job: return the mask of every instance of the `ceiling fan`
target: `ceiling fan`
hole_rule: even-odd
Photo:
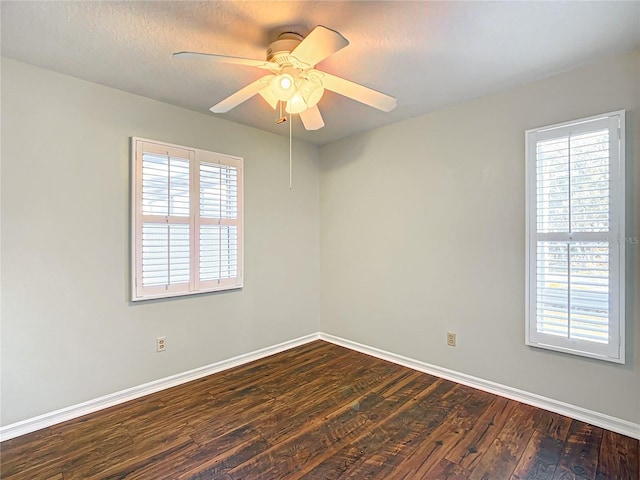
[[[306,37],[294,32],[284,32],[268,47],[266,61],[215,54],[184,51],[172,54],[176,58],[205,58],[218,62],[252,66],[266,70],[270,73],[239,90],[210,108],[213,113],[225,113],[258,93],[274,110],[281,101],[285,106],[285,111],[290,114],[299,114],[306,130],[317,130],[325,125],[317,105],[326,89],[388,113],[397,106],[396,98],[337,76],[315,69],[317,64],[348,45],[349,41],[338,32],[322,26],[316,26]]]

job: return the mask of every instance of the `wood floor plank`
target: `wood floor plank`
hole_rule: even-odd
[[[170,408],[172,412],[171,421],[175,424],[181,425],[186,421],[193,430],[192,435],[195,441],[200,444],[213,440],[227,432],[240,427],[255,418],[267,415],[271,417],[279,412],[279,405],[284,405],[292,409],[296,401],[303,402],[305,397],[296,393],[294,387],[302,384],[309,388],[308,393],[315,396],[320,395],[318,385],[326,389],[319,371],[313,371],[313,379],[306,382],[297,381],[291,384],[287,380],[280,382],[283,393],[279,396],[271,393],[265,393],[262,389],[256,388],[247,393],[236,388],[230,396],[228,391],[223,389],[207,396],[198,404],[174,402]],[[147,419],[143,419],[139,424],[132,424],[131,428],[136,430],[137,434],[145,435],[146,430],[156,428],[154,423],[150,424]],[[167,423],[165,415],[156,417],[156,423]],[[344,375],[348,368],[344,367]],[[353,364],[358,362],[350,362],[353,369]],[[331,366],[331,362],[325,364]]]
[[[152,415],[160,409],[165,408],[165,404],[153,395],[133,400],[125,404],[121,404],[50,427],[52,435],[61,435],[63,438],[89,435],[96,430],[105,429],[110,429],[117,425],[132,419],[136,420],[147,416]]]
[[[39,478],[48,478],[58,474],[50,470],[55,470],[56,465],[50,464],[47,471],[46,462],[51,460],[51,451],[56,451],[63,447],[61,438],[51,435],[51,429],[47,428],[33,433],[2,442],[0,450],[0,478],[4,478],[21,474],[25,475],[30,468],[35,473],[35,467],[38,466],[38,474]]]
[[[37,464],[33,462],[29,462],[17,468],[13,466],[6,469],[3,465],[0,470],[0,478],[7,479],[11,478],[12,479],[47,480],[51,478],[56,478],[62,475],[62,468],[57,462],[46,462],[42,464]]]
[[[115,450],[132,447],[133,443],[126,431],[121,425],[117,424],[100,430],[99,440],[88,435],[86,429],[82,428],[83,435],[72,435],[68,433],[52,433],[51,440],[55,448],[56,455],[51,455],[51,446],[44,446],[40,449],[35,451],[29,449],[24,451],[25,455],[20,455],[18,463],[13,459],[7,460],[6,458],[2,460],[2,477],[9,477],[18,472],[24,476],[32,475],[36,478],[51,476],[60,472],[64,472],[79,464],[104,456],[108,456]]]
[[[535,430],[535,408],[528,405],[520,404],[512,413],[490,446],[486,450],[470,474],[469,480],[487,480],[493,478],[501,478],[506,479],[510,478]]]
[[[202,396],[216,395],[216,400],[221,402],[232,400],[233,396],[248,396],[253,393],[259,388],[264,390],[270,387],[276,387],[284,383],[295,383],[303,376],[322,371],[328,363],[339,357],[357,358],[352,351],[343,348],[337,349],[330,349],[323,345],[312,349],[305,345],[303,350],[298,354],[291,351],[286,351],[274,356],[254,361],[248,364],[197,380],[193,386],[191,382],[158,393],[158,398],[168,405],[173,405],[174,401],[184,404],[190,398],[183,393],[188,391],[190,396],[195,392]]]
[[[376,394],[377,390],[393,384],[412,373],[387,362],[372,362],[361,355],[360,360],[366,361],[366,366],[350,360],[344,364],[348,371],[338,369],[326,374],[324,380],[320,377],[320,384],[325,386],[324,391],[307,395],[307,384],[301,384],[295,389],[283,395],[284,400],[266,407],[270,411],[262,416],[263,420],[259,427],[261,437],[268,440],[262,444],[266,450],[282,438],[298,435],[304,432],[304,427],[312,418],[325,419],[329,418],[346,405],[351,407],[362,402],[362,394]],[[192,474],[224,469],[219,465],[225,464],[227,469],[235,467],[251,458],[257,457],[259,453],[269,456],[270,452],[253,451],[252,445],[247,445],[245,449],[232,455],[224,454],[213,457],[199,469],[195,469]],[[223,416],[217,432],[223,431],[227,422]],[[252,422],[256,412],[250,412],[245,421]],[[209,431],[208,435],[216,435],[216,429],[213,433]],[[249,457],[245,450],[251,450]],[[304,389],[304,396],[299,389]],[[211,430],[211,423],[206,429]],[[202,437],[197,440],[202,442]]]
[[[413,480],[467,480],[469,477],[469,472],[465,470],[461,467],[443,458],[438,463],[427,476],[417,477],[413,477]]]
[[[317,362],[311,357],[301,356],[292,368],[292,362],[280,364],[280,370],[275,366],[266,373],[260,373],[261,382],[244,377],[247,371],[255,373],[255,369],[246,370],[240,375],[241,380],[231,375],[226,375],[224,382],[203,384],[201,389],[208,390],[193,402],[189,396],[186,400],[168,399],[168,395],[175,397],[174,391],[162,398],[169,405],[165,408],[170,410],[172,415],[164,415],[160,411],[150,417],[145,415],[133,422],[125,423],[134,439],[138,436],[145,437],[148,432],[160,427],[176,429],[191,434],[193,439],[199,444],[217,439],[226,433],[236,435],[238,430],[257,417],[273,417],[278,411],[277,405],[289,401],[287,405],[291,409],[294,400],[287,399],[286,395],[295,391],[293,387],[303,385],[308,389],[307,394],[318,396],[317,384],[324,386],[321,373],[338,361],[344,364],[340,373],[346,375],[349,369],[362,368],[362,356],[354,356],[352,352],[345,349],[324,356],[324,362]],[[285,392],[285,400],[281,400],[272,392],[276,389]],[[291,393],[304,402],[304,396]],[[281,376],[274,376],[274,371]],[[247,381],[251,383],[242,384]]]
[[[216,480],[326,480],[339,479],[422,480],[524,479],[549,480],[638,480],[638,441],[545,411],[460,385],[318,340],[281,353],[1,443],[0,448],[0,477],[6,480],[149,479]]]
[[[518,406],[517,402],[514,402],[498,396],[491,406],[487,408],[478,421],[474,429],[466,434],[447,454],[445,458],[451,462],[458,465],[467,470],[473,470],[473,469],[486,449],[491,445],[506,421]]]
[[[318,376],[317,380],[304,384],[304,395],[297,389],[292,389],[282,395],[249,409],[237,411],[235,405],[231,405],[232,411],[224,411],[215,419],[208,422],[194,438],[200,444],[212,441],[225,432],[231,430],[230,426],[241,428],[257,417],[264,419],[260,428],[261,432],[273,442],[277,442],[279,437],[286,436],[289,432],[298,428],[307,421],[310,414],[323,415],[329,410],[335,409],[337,405],[354,400],[361,394],[380,382],[395,375],[403,376],[407,373],[393,365],[375,366],[349,362],[347,372],[339,368],[325,377]]]
[[[368,456],[345,472],[347,477],[354,478],[366,478],[387,479],[392,472],[400,468],[407,460],[421,443],[445,422],[451,412],[468,400],[472,393],[472,389],[461,385],[457,385],[438,399],[422,399],[415,408],[405,411],[403,415],[391,419],[389,432],[391,437],[374,455]]]
[[[327,450],[313,462],[305,463],[305,474],[292,476],[291,478],[324,478],[328,480],[340,478],[357,478],[362,469],[380,469],[384,462],[392,457],[396,437],[410,436],[411,424],[420,429],[434,420],[428,408],[433,407],[433,416],[437,416],[440,412],[435,408],[443,396],[456,386],[452,382],[437,380],[420,391],[407,396],[399,392],[384,401],[379,408],[382,413],[378,415],[376,421],[369,422],[345,444],[336,445],[336,448]],[[363,465],[368,459],[372,465]]]
[[[194,453],[188,457],[184,463],[184,467],[177,470],[172,466],[172,479],[186,479],[190,480],[201,479],[214,480],[222,478],[231,478],[226,472],[258,455],[268,449],[271,445],[268,441],[259,435],[251,437],[246,435],[231,448],[226,449],[218,448],[214,449],[205,447],[201,447]]]
[[[185,444],[182,448],[175,449],[158,457],[152,462],[148,462],[143,466],[138,466],[132,470],[115,472],[110,476],[124,480],[137,480],[160,479],[166,478],[167,472],[171,472],[171,478],[174,478],[182,472],[201,462],[210,452],[201,452],[199,446],[194,443]],[[202,454],[199,458],[198,453]]]
[[[228,396],[234,395],[247,396],[255,391],[256,385],[264,388],[270,383],[276,385],[280,383],[293,381],[294,376],[313,368],[322,370],[325,362],[340,356],[350,355],[354,358],[352,351],[344,348],[333,349],[324,342],[314,342],[268,357],[256,360],[250,363],[159,392],[150,396],[168,405],[191,403],[197,403],[200,398],[226,391]],[[219,395],[218,400],[222,401],[226,398]]]
[[[537,410],[537,415],[539,419],[534,433],[512,475],[511,480],[552,480],[562,453],[571,422],[570,418],[553,413]]]
[[[94,479],[99,480],[115,478],[123,478],[141,468],[154,463],[160,459],[170,456],[177,452],[194,445],[190,437],[181,435],[167,435],[160,440],[155,438],[148,441],[135,444],[131,447],[120,449],[108,456],[100,457],[97,461],[85,462],[64,473],[65,480],[75,480]]]
[[[619,435],[609,431],[603,431],[603,434],[596,476],[596,480],[633,480],[640,479],[639,462],[638,441],[625,436]]]
[[[251,478],[258,475],[264,475],[269,478],[284,478],[290,471],[292,461],[299,461],[299,467],[294,468],[293,472],[303,466],[309,466],[314,458],[325,453],[330,446],[345,441],[356,431],[368,422],[374,408],[386,400],[378,393],[389,385],[403,379],[407,372],[398,372],[364,394],[357,397],[342,399],[327,409],[323,409],[320,415],[314,416],[316,420],[304,419],[302,423],[286,422],[281,426],[290,433],[286,436],[272,426],[270,430],[263,430],[265,436],[271,444],[270,448],[233,468],[228,473],[233,477]],[[406,387],[395,394],[407,397],[418,393],[425,386],[419,375],[410,374],[414,381],[404,385]],[[388,414],[386,410],[376,410],[378,415]]]
[[[554,474],[553,480],[594,480],[596,475],[599,455],[604,429],[573,420],[571,424],[563,452],[561,458]]]
[[[459,443],[466,433],[473,429],[475,424],[483,413],[495,400],[495,396],[476,390],[471,393],[470,398],[453,410],[443,423],[425,438],[421,440],[408,458],[403,462],[402,467],[390,472],[387,478],[389,480],[410,480],[422,478],[428,478],[428,472],[436,469],[449,451]]]

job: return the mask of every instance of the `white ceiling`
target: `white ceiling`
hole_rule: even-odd
[[[383,113],[327,91],[319,105],[327,126],[315,132],[306,132],[295,117],[293,136],[319,145],[486,94],[520,85],[606,57],[640,47],[640,1],[568,2],[510,2],[306,1],[254,2],[234,1],[32,2],[3,0],[0,7],[2,55],[25,62],[211,115],[209,107],[265,73],[259,69],[237,65],[217,65],[204,60],[172,59],[172,52],[187,50],[263,59],[267,45],[283,27],[296,26],[303,35],[319,24],[341,32],[351,44],[320,64],[318,68],[398,97],[398,107],[390,113]],[[288,126],[275,124],[275,114],[258,95],[228,113],[215,116],[288,136]]]

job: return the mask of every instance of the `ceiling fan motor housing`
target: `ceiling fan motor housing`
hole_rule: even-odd
[[[279,35],[277,40],[270,44],[267,50],[267,61],[275,62],[281,65],[289,63],[289,55],[301,42],[303,38],[301,35],[293,32],[284,32]]]

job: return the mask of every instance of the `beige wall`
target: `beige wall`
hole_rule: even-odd
[[[627,364],[619,365],[524,346],[525,259],[524,130],[623,108],[627,110],[628,236],[638,236],[640,109],[640,53],[635,53],[540,81],[521,88],[489,96],[352,137],[321,148],[321,313],[322,331],[385,350],[635,422],[640,423],[640,337],[638,297],[638,245],[627,246]],[[446,331],[457,332],[458,347],[446,347]]]
[[[59,74],[2,59],[2,185],[2,342],[1,346],[2,424],[7,424],[308,334],[319,330],[319,221],[318,148],[297,141],[294,145],[294,190],[288,188],[288,139]],[[245,288],[241,290],[162,301],[129,304],[129,139],[132,135],[245,157]],[[155,350],[155,337],[167,336],[167,351],[158,355]]]

